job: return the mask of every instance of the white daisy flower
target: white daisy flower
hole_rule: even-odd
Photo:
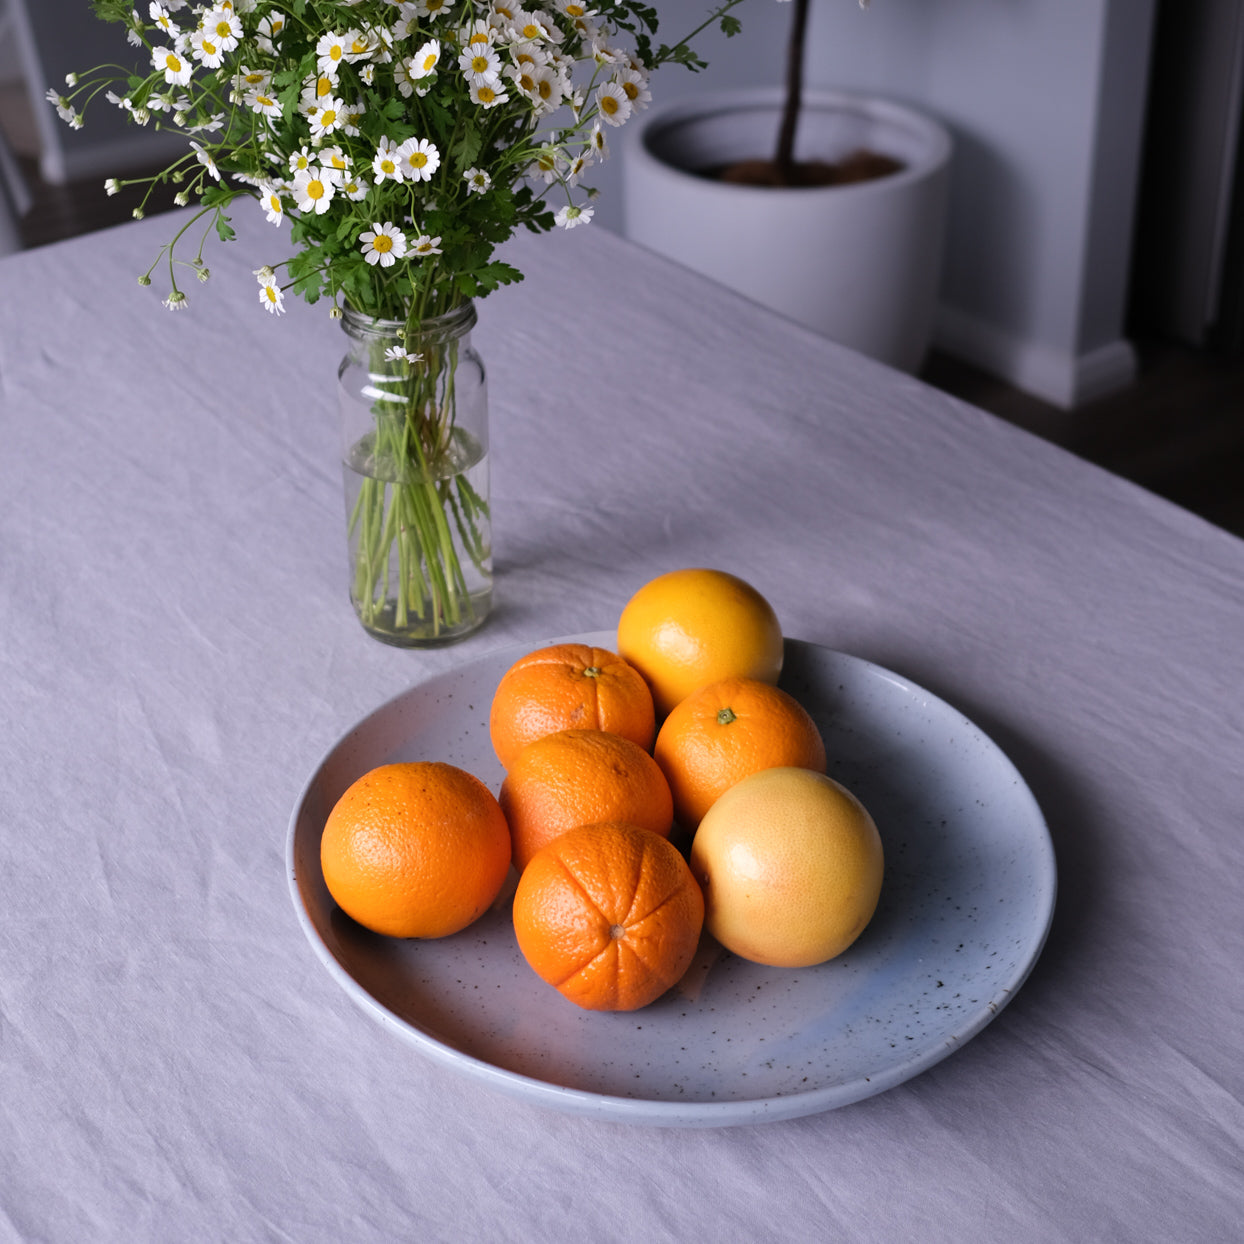
[[[580,207],[572,205],[567,205],[559,210],[555,215],[554,219],[556,225],[568,230],[582,224],[590,223],[594,213],[594,207]]]
[[[389,179],[399,182],[405,180],[401,162],[401,148],[386,137],[382,137],[371,166],[377,183]]]
[[[188,304],[185,294],[178,290],[173,290],[163,304],[169,310],[175,311],[185,309]]]
[[[275,54],[277,44],[285,25],[285,17],[275,12],[262,18],[258,24],[255,37],[257,46],[263,51],[271,55]]]
[[[591,19],[598,15],[596,11],[583,4],[578,0],[564,0],[559,6],[561,11],[573,21]]]
[[[271,183],[262,183],[259,188],[260,192],[260,202],[265,212],[267,221],[279,227],[282,223],[284,218],[284,208],[278,189]]]
[[[346,59],[347,51],[346,35],[331,32],[321,36],[316,45],[317,67],[320,73],[336,79],[340,65]]]
[[[427,139],[406,139],[398,150],[399,165],[404,176],[413,181],[428,181],[440,165],[440,154],[435,145]]]
[[[344,136],[356,137],[360,135],[359,121],[366,111],[365,104],[357,101],[353,104],[343,106],[341,114],[341,131]]]
[[[417,34],[422,14],[418,5],[404,0],[399,5],[400,15],[393,29],[394,37],[399,40],[412,38]]]
[[[315,113],[310,116],[311,136],[313,140],[322,138],[340,128],[343,105],[342,101],[335,97],[329,96],[322,103]]]
[[[535,159],[528,169],[529,176],[540,176],[547,185],[557,180],[562,160],[560,153],[556,148],[550,145],[545,145],[538,151]]]
[[[205,15],[202,21],[202,29],[207,30],[225,53],[232,51],[237,47],[243,33],[241,21],[228,5],[213,9]]]
[[[163,31],[171,38],[175,38],[180,32],[179,28],[172,20],[168,8],[164,5],[153,1],[149,6],[149,16],[152,23]]]
[[[569,161],[563,180],[565,185],[569,187],[577,185],[584,172],[592,165],[593,159],[590,151],[584,151]]]
[[[441,53],[441,45],[439,40],[431,40],[424,43],[410,60],[408,73],[412,80],[419,80],[433,73],[437,67]]]
[[[516,15],[511,29],[515,38],[519,41],[533,43],[541,43],[550,40],[550,23],[548,19],[542,19],[542,15],[519,9]]]
[[[624,124],[631,114],[632,105],[623,88],[615,82],[610,81],[601,85],[597,92],[597,104],[600,117],[609,125],[617,127]]]
[[[336,189],[334,180],[323,172],[317,165],[297,172],[291,189],[300,212],[313,212],[318,215],[327,211]]]
[[[319,162],[325,170],[335,173],[339,183],[350,168],[350,159],[339,145],[329,147],[321,148],[318,154]]]
[[[485,43],[473,45],[459,56],[459,69],[471,86],[480,85],[498,86],[500,82],[501,61],[495,50]]]
[[[192,33],[189,38],[189,45],[194,58],[207,68],[219,68],[223,62],[225,51],[223,47],[208,30],[202,28]]]
[[[379,45],[379,41],[375,36],[361,30],[353,30],[347,32],[343,37],[346,43],[346,59],[352,63],[368,58]]]
[[[58,115],[62,121],[71,122],[76,114],[68,98],[57,93],[53,88],[46,92],[46,99],[55,106]],[[127,109],[131,107],[128,101],[124,101],[124,105]]]
[[[491,176],[484,170],[476,167],[465,170],[464,179],[467,183],[468,193],[483,193],[489,189],[492,183]]]
[[[365,198],[370,187],[365,178],[348,178],[342,182],[342,191],[350,201],[360,201]]]
[[[403,232],[391,222],[380,223],[372,222],[371,230],[362,232],[359,237],[366,262],[373,266],[378,264],[385,268],[393,266],[397,259],[406,255],[407,241]]]
[[[421,15],[433,18],[439,17],[450,9],[450,0],[418,0],[417,7]]]
[[[425,234],[419,236],[412,245],[411,252],[414,256],[421,257],[442,253],[440,246],[441,236],[432,237]]]
[[[119,181],[115,178],[110,178],[105,181],[105,190],[107,195],[111,197],[119,192],[121,187]]]
[[[374,65],[369,63],[363,66],[359,71],[359,75],[360,79],[364,85],[370,86],[374,84],[375,70]]]
[[[254,69],[242,64],[234,76],[232,85],[243,91],[268,91],[271,85],[271,72],[259,69]]]
[[[164,74],[165,82],[170,85],[187,85],[190,81],[193,71],[193,66],[190,60],[167,48],[159,47],[152,49],[152,59],[155,70]]]
[[[424,356],[420,353],[410,353],[403,345],[385,348],[384,357],[386,361],[404,361],[411,363],[421,362]]]
[[[195,151],[198,162],[203,165],[215,180],[220,181],[221,176],[213,157],[210,153],[196,142],[191,141],[190,146]]]
[[[317,155],[304,145],[300,150],[290,155],[288,162],[289,172],[294,173],[308,169],[316,162]]]
[[[538,101],[542,112],[551,112],[561,104],[563,97],[563,89],[562,80],[552,68],[546,66],[536,71],[534,81],[534,97]]]
[[[494,86],[486,82],[470,85],[470,97],[473,102],[486,109],[494,107],[508,101],[508,96],[501,85]]]
[[[274,97],[255,90],[247,93],[244,98],[244,103],[254,112],[274,120],[281,116],[281,108],[278,100]]]
[[[413,93],[422,96],[427,90],[419,84],[419,79],[424,75],[418,75],[414,72],[415,58],[410,57],[398,62],[394,69],[394,79],[400,94],[405,98],[409,98]]]
[[[628,68],[615,75],[614,80],[622,89],[629,101],[636,110],[642,109],[651,102],[652,98],[646,75],[634,69]]]
[[[270,314],[277,315],[284,313],[284,293],[274,281],[261,283],[258,293],[260,303]]]
[[[477,48],[491,46],[496,33],[488,21],[477,20],[458,31],[458,43],[463,52]]]

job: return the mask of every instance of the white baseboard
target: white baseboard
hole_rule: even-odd
[[[1123,337],[1080,354],[1016,337],[970,314],[942,304],[937,313],[934,336],[936,347],[1000,378],[1019,389],[1063,409],[1071,410],[1093,399],[1129,385],[1137,374],[1137,357],[1133,346]]]

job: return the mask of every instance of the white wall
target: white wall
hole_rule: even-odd
[[[877,0],[863,13],[852,0],[817,0],[812,13],[807,79],[811,85],[874,91],[927,110],[948,125],[956,141],[946,259],[937,334],[940,346],[1056,404],[1069,407],[1131,379],[1136,361],[1123,331],[1155,0]],[[673,67],[660,71],[653,89],[656,102],[699,91],[780,81],[791,8],[770,0],[756,0],[739,8],[745,32],[729,42],[718,37],[706,44],[711,69],[697,76]],[[661,33],[677,35],[701,18],[703,0],[664,0]],[[596,220],[610,227],[622,228],[616,188],[621,168],[607,166],[596,180],[603,193]]]

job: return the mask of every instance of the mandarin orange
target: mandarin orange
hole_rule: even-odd
[[[612,651],[579,643],[565,643],[544,647],[520,658],[502,675],[491,705],[489,727],[493,747],[502,765],[508,769],[524,746],[538,738],[566,729],[593,729],[619,734],[649,751],[655,735],[655,719],[651,693],[639,672]]]
[[[797,700],[781,688],[746,678],[729,678],[704,686],[677,704],[663,723],[653,753],[671,788],[677,821],[685,830],[694,831],[709,808],[726,790],[754,772],[776,767],[795,767],[824,771],[827,759],[823,740],[813,719]]]
[[[589,1010],[630,1011],[650,1004],[682,978],[695,955],[703,923],[704,903],[700,889],[681,854],[668,840],[625,822],[581,826],[550,843],[535,854],[520,878],[513,905],[514,927],[520,950],[537,975],[578,1006]]]
[[[457,932],[475,921],[495,901],[509,870],[511,846],[507,824],[496,799],[480,780],[462,769],[436,761],[382,765],[359,778],[343,793],[328,816],[321,839],[321,868],[330,894],[345,913],[374,932],[400,938],[437,938]]]
[[[596,730],[564,730],[535,740],[520,752],[505,777],[500,792],[500,804],[510,827],[514,863],[521,872],[539,849],[562,834],[581,825],[605,821],[626,821],[667,838],[673,826],[673,804],[668,784],[654,758],[628,738]]]

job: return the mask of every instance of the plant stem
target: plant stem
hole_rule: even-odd
[[[781,185],[793,185],[795,165],[793,151],[801,104],[803,80],[804,51],[809,5],[809,0],[794,0],[794,11],[787,55],[786,76],[786,92],[774,163],[777,182]]]

